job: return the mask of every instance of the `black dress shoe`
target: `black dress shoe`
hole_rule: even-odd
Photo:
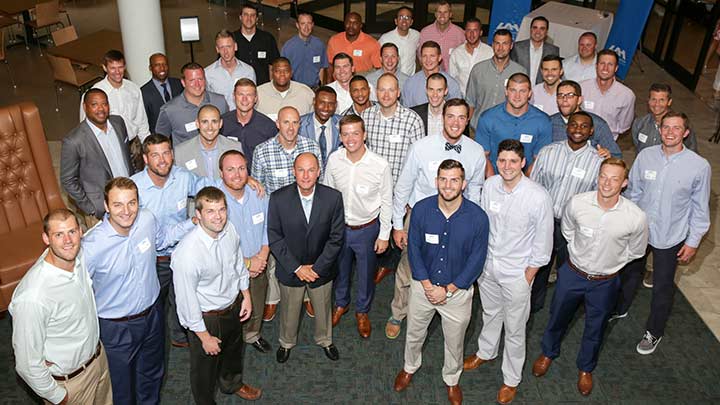
[[[332,344],[328,346],[323,348],[325,354],[330,360],[335,361],[339,360],[339,353],[336,347]]]
[[[272,349],[271,345],[261,337],[258,340],[251,344],[251,346],[261,353],[267,353],[271,351]]]
[[[291,349],[280,347],[279,347],[276,354],[276,358],[277,362],[281,363],[285,363],[288,359],[290,354]]]

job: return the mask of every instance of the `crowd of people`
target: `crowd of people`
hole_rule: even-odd
[[[314,319],[313,341],[332,362],[341,358],[332,331],[353,306],[359,338],[372,336],[370,317],[376,285],[394,271],[394,293],[384,335],[396,340],[405,322],[404,360],[392,388],[405,391],[420,367],[429,324],[438,312],[444,338],[443,378],[450,403],[462,403],[461,374],[497,358],[503,331],[502,384],[495,399],[502,404],[512,403],[522,378],[526,355],[526,323],[532,314],[544,309],[551,270],[557,268],[557,281],[533,374],[541,378],[560,354],[561,341],[580,304],[585,308],[584,332],[577,356],[579,393],[589,396],[607,324],[627,316],[650,254],[653,258],[652,302],[646,328],[636,348],[640,355],[652,354],[661,342],[672,306],[676,265],[691,260],[709,226],[710,165],[697,154],[697,142],[684,113],[673,111],[671,86],[659,83],[649,88],[647,116],[634,117],[635,93],[617,80],[618,56],[611,50],[597,50],[597,36],[590,31],[579,36],[577,54],[563,60],[548,39],[549,20],[539,16],[532,20],[529,40],[514,42],[511,32],[501,28],[490,34],[491,47],[481,42],[483,24],[471,17],[463,29],[452,23],[451,4],[441,1],[433,22],[419,32],[413,29],[413,10],[401,6],[394,21],[396,28],[377,39],[363,32],[362,16],[351,11],[344,19],[345,29],[325,43],[313,35],[312,15],[299,13],[296,34],[279,49],[273,35],[257,28],[257,8],[242,6],[239,31],[220,30],[214,38],[218,59],[206,67],[185,63],[178,79],[170,76],[167,57],[159,53],[149,56],[150,81],[140,86],[125,78],[125,57],[117,49],[106,52],[103,67],[107,76],[82,95],[79,124],[62,141],[60,180],[73,208],[51,211],[44,220],[42,237],[48,247],[16,288],[10,305],[16,370],[35,393],[51,404],[159,404],[167,342],[190,351],[190,389],[197,404],[215,404],[216,391],[254,401],[263,391],[243,381],[243,353],[245,344],[264,354],[274,350],[262,334],[262,325],[279,317],[278,363],[290,362],[303,312]],[[476,352],[465,357],[464,337],[473,314],[483,320]],[[632,168],[623,161],[617,137],[631,136],[638,153]],[[472,314],[475,285],[480,296],[480,310]]]

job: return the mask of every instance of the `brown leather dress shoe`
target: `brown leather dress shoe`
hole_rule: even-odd
[[[511,387],[503,384],[499,390],[497,396],[497,402],[504,405],[512,402],[515,396],[517,391],[517,387]]]
[[[348,307],[335,307],[332,314],[332,326],[335,327],[340,322],[341,318],[349,309]]]
[[[253,387],[246,384],[244,384],[241,388],[236,391],[235,394],[242,398],[242,399],[252,401],[256,400],[260,398],[262,394],[262,390],[258,388]]]
[[[394,384],[394,389],[396,392],[400,392],[406,389],[412,380],[413,374],[408,373],[403,370],[402,369],[398,374],[395,379]]]
[[[541,377],[546,374],[553,360],[543,355],[540,355],[534,363],[532,370],[533,375],[537,377]]]
[[[401,329],[401,323],[400,321],[396,321],[391,317],[386,324],[385,329],[385,333],[387,338],[393,340],[391,339],[396,339],[400,333]]]
[[[465,358],[463,364],[463,370],[473,370],[485,363],[489,362],[493,360],[489,360],[481,359],[478,355],[477,357],[476,353]]]
[[[591,393],[593,386],[592,374],[589,372],[579,371],[578,375],[578,379],[577,386],[579,391],[583,396],[587,396]]]
[[[365,339],[369,338],[371,333],[371,326],[368,315],[367,313],[356,313],[357,327],[358,332],[361,337]]]
[[[385,277],[393,272],[393,270],[385,267],[379,267],[376,272],[374,279],[374,282],[376,285],[380,283]]]
[[[277,308],[277,304],[266,304],[264,308],[263,315],[263,321],[268,322],[273,320],[276,314]]]
[[[463,396],[462,391],[458,383],[457,385],[451,386],[447,386],[448,398],[449,401],[451,405],[458,405],[462,404]]]
[[[312,305],[311,301],[305,301],[304,304],[307,315],[311,318],[315,318],[315,314],[314,309]]]

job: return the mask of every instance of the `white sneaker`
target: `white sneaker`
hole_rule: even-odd
[[[624,318],[628,316],[628,312],[624,312],[626,313],[620,314],[615,313],[611,315],[608,321],[608,322],[612,322],[612,321]]]
[[[646,331],[644,336],[638,344],[636,348],[637,352],[642,355],[648,355],[653,353],[662,339],[662,337],[657,338],[652,335],[649,331]]]

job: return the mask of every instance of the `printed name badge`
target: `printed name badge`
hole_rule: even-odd
[[[577,167],[573,167],[571,174],[572,176],[581,179],[585,177],[586,171],[583,169]]]
[[[198,129],[195,121],[193,121],[185,124],[185,128],[186,132],[190,132],[194,131]]]
[[[638,138],[639,141],[643,143],[647,143],[646,142],[648,138],[648,136],[647,135],[643,133],[639,133]]]
[[[361,195],[367,195],[369,192],[369,188],[367,185],[359,184],[357,184],[355,190],[356,188],[356,192]]]
[[[401,143],[402,141],[403,140],[401,135],[389,135],[388,137],[388,141],[391,143]]]
[[[580,227],[580,232],[584,235],[591,237],[594,235],[594,230],[591,228],[583,226]]]
[[[533,138],[533,135],[529,134],[521,134],[520,138],[520,142],[523,143],[531,143]]]
[[[644,178],[647,180],[655,180],[657,175],[657,172],[653,170],[645,170],[644,174]]]
[[[318,55],[319,56],[313,56],[313,60],[312,58],[313,63],[320,63],[321,59],[322,58]]]
[[[492,212],[496,212],[496,213],[500,212],[501,206],[502,205],[498,202],[494,201],[490,201],[490,205],[489,208]]]
[[[288,172],[287,169],[277,169],[273,171],[273,173],[274,177],[281,178],[286,177]]]
[[[184,210],[187,206],[187,200],[188,199],[184,198],[180,200],[179,200],[176,205],[177,205],[177,211],[179,211]]]
[[[507,87],[508,79],[505,79],[503,83],[503,87],[507,88],[505,87]]]
[[[195,159],[193,159],[185,163],[186,168],[191,171],[197,168],[197,163]]]
[[[428,164],[428,168],[429,174],[433,175],[433,176],[437,173],[439,165],[441,164],[441,161],[437,160],[435,161],[430,161]]]
[[[587,101],[587,100],[583,102],[583,108],[587,110],[591,110],[594,109],[594,102],[592,101]]]
[[[150,248],[151,244],[148,238],[147,237],[141,241],[137,246],[140,253],[144,253],[146,251]]]
[[[427,243],[434,244],[439,244],[439,235],[435,234],[427,234],[426,232],[425,236],[425,240]]]
[[[252,221],[254,225],[256,225],[263,222],[264,220],[264,213],[260,212],[252,216]]]
[[[542,111],[544,111],[544,109],[543,105],[539,104],[534,104],[535,107]]]
[[[233,136],[227,136],[228,139],[232,140],[237,142],[238,140],[238,138]]]
[[[265,59],[266,57],[266,51],[258,51],[258,58],[261,59]]]
[[[356,49],[354,50],[353,51],[353,56],[361,56],[363,55],[363,51],[360,49]]]

